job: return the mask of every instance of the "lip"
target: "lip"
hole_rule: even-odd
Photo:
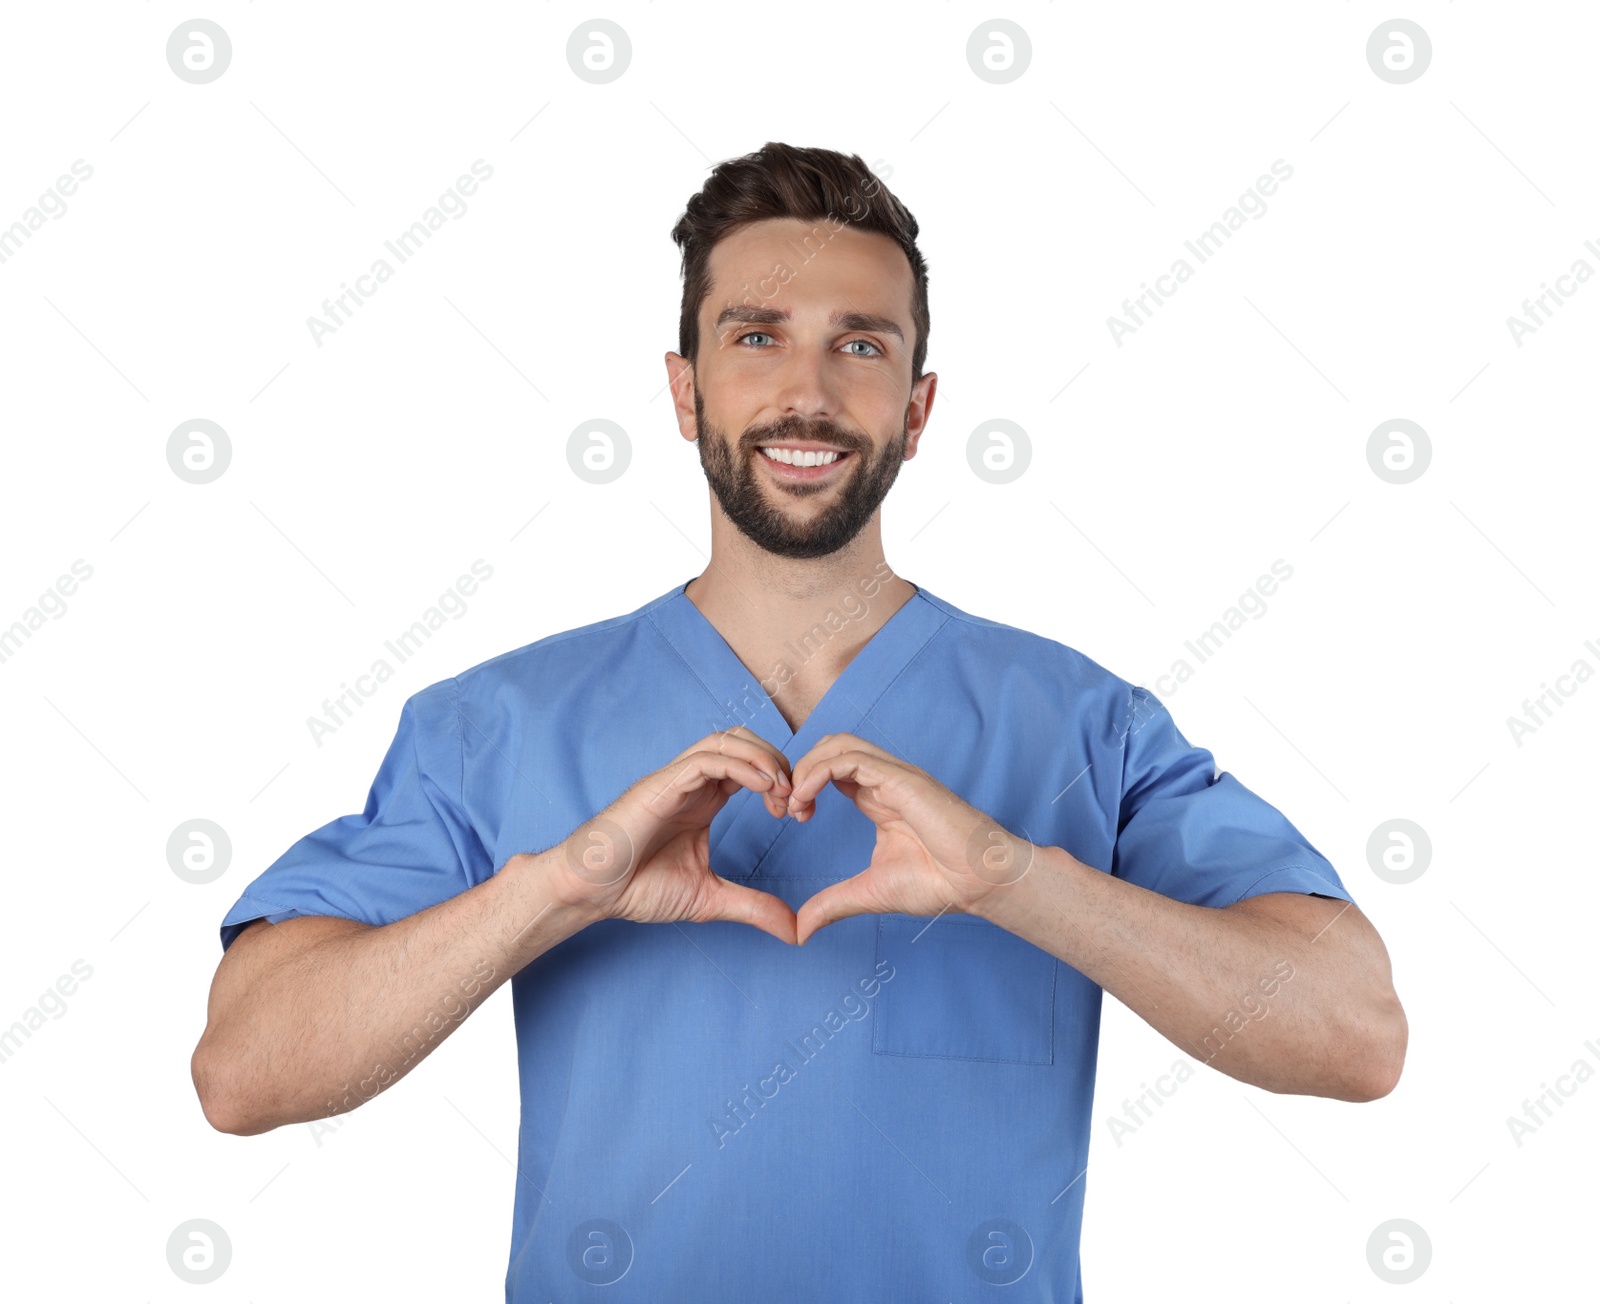
[[[807,467],[791,466],[774,460],[766,456],[758,446],[752,454],[763,463],[771,474],[782,481],[797,482],[809,482],[823,480],[847,463],[854,451],[837,449],[822,445],[795,445],[787,443],[777,443],[767,446],[798,451],[827,451],[840,452],[841,456],[830,464]]]

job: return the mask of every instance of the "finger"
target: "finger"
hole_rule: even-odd
[[[735,756],[707,751],[692,753],[672,769],[650,795],[649,803],[653,808],[665,800],[679,799],[705,786],[708,780],[717,784],[724,799],[732,794],[723,781],[730,780],[751,790],[765,794],[774,792],[777,782],[774,776],[750,760]]]
[[[803,770],[797,765],[792,788],[789,795],[789,810],[798,817],[800,812],[813,804],[816,796],[827,783],[844,779],[869,787],[879,786],[890,776],[889,766],[896,763],[860,751],[852,750],[835,755],[819,758]]]
[[[852,734],[834,734],[824,736],[803,756],[794,762],[791,777],[793,787],[797,787],[816,766],[845,754],[858,753],[885,763],[904,766],[900,759],[883,749]],[[823,784],[817,783],[818,791]]]
[[[805,774],[817,765],[848,750],[853,750],[853,739],[851,735],[830,734],[822,737],[801,757],[794,762],[791,771],[791,785],[797,785]]]
[[[673,761],[682,761],[695,752],[705,750],[719,750],[721,743],[725,740],[729,741],[740,740],[754,743],[759,741],[758,736],[746,727],[741,725],[735,725],[726,730],[720,730],[699,739],[674,757]]]
[[[731,730],[709,737],[704,741],[709,745],[713,736],[717,743],[710,750],[743,756],[772,777],[772,784],[763,793],[763,803],[769,814],[777,818],[784,818],[788,812],[787,794],[792,786],[787,757],[769,743],[742,726],[736,726]]]
[[[788,758],[779,750],[764,739],[757,738],[752,740],[743,740],[745,745],[754,749],[751,756],[757,765],[774,776],[776,789],[781,789],[783,796],[768,804],[781,813],[784,807],[788,790],[792,787],[791,768]]]
[[[788,813],[787,799],[790,786],[788,778],[779,767],[772,765],[769,757],[763,752],[751,758],[735,757],[728,753],[703,751],[689,754],[679,768],[679,777],[695,774],[711,775],[717,773],[716,764],[701,764],[708,759],[720,757],[734,764],[719,781],[723,798],[731,798],[742,786],[760,794],[768,813],[780,818]],[[695,786],[693,779],[686,779],[679,791],[692,792]]]
[[[767,740],[744,725],[735,725],[726,730],[721,730],[707,736],[689,750],[710,750],[717,751],[732,750],[753,759],[769,758],[774,766],[787,772],[789,766],[787,757]]]
[[[863,882],[867,874],[863,872],[822,889],[803,903],[796,917],[796,943],[800,945],[822,928],[841,919],[867,913],[876,913],[878,908],[864,891]]]
[[[859,751],[887,760],[898,760],[892,753],[856,735],[845,733],[823,735],[803,756],[793,763],[793,770],[796,775],[810,763],[849,751]]]
[[[876,744],[857,735],[849,733],[836,733],[823,736],[818,742],[836,742],[847,750],[858,750],[883,758],[893,758],[891,753]]]
[[[784,754],[744,726],[740,725],[707,736],[674,758],[674,763],[682,763],[697,752],[711,752],[742,757],[774,775],[780,788],[790,787],[789,762]]]
[[[707,918],[725,920],[746,924],[767,932],[787,944],[796,943],[796,918],[794,912],[785,902],[769,893],[750,888],[713,875],[715,886],[710,900]]]
[[[825,743],[819,742],[813,750],[796,763],[792,775],[792,784],[789,796],[789,805],[792,812],[810,803],[815,796],[834,776],[833,765],[847,752],[842,749],[838,751],[825,750]]]

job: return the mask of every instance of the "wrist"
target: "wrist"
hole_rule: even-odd
[[[991,886],[967,906],[967,912],[1015,932],[1017,924],[1038,912],[1041,898],[1038,890],[1046,879],[1057,878],[1079,863],[1061,848],[1030,843],[1020,838],[1012,838],[1015,849],[1004,876],[991,882]]]
[[[601,891],[575,873],[569,863],[565,842],[541,852],[518,853],[507,866],[515,873],[520,915],[529,921],[543,914],[565,937],[609,916],[609,906]]]

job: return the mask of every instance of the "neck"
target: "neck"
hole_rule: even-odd
[[[762,550],[736,531],[737,539],[718,540],[715,526],[711,561],[705,570],[687,585],[686,595],[748,665],[785,661],[799,681],[824,688],[860,649],[916,591],[915,585],[893,573],[884,556],[876,517],[849,546],[823,558],[800,559],[777,556]]]
[[[724,519],[713,523],[709,566],[688,583],[686,595],[726,638],[726,627],[758,629],[781,637],[782,630],[807,629],[831,607],[848,617],[854,626],[875,631],[908,601],[917,588],[893,572],[883,556],[882,534],[875,516],[849,544],[826,557],[780,557],[757,546]]]

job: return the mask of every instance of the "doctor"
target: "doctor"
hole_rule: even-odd
[[[880,505],[928,427],[938,377],[924,370],[929,314],[916,221],[857,157],[775,143],[716,168],[675,228],[686,275],[678,351],[665,355],[681,437],[695,445],[711,490],[712,558],[706,570],[627,614],[550,636],[430,686],[409,699],[364,808],[307,834],[249,884],[221,924],[223,950],[192,1072],[207,1120],[244,1137],[353,1109],[409,1072],[502,983],[512,983],[523,1103],[507,1301],[576,1297],[581,1282],[618,1301],[963,1299],[1009,1284],[1013,1299],[1083,1300],[1079,1252],[1101,993],[1108,990],[1196,1061],[1269,1090],[1370,1102],[1396,1085],[1408,1036],[1384,945],[1330,864],[1282,814],[1182,737],[1161,702],[1067,646],[960,610],[887,566]]]

